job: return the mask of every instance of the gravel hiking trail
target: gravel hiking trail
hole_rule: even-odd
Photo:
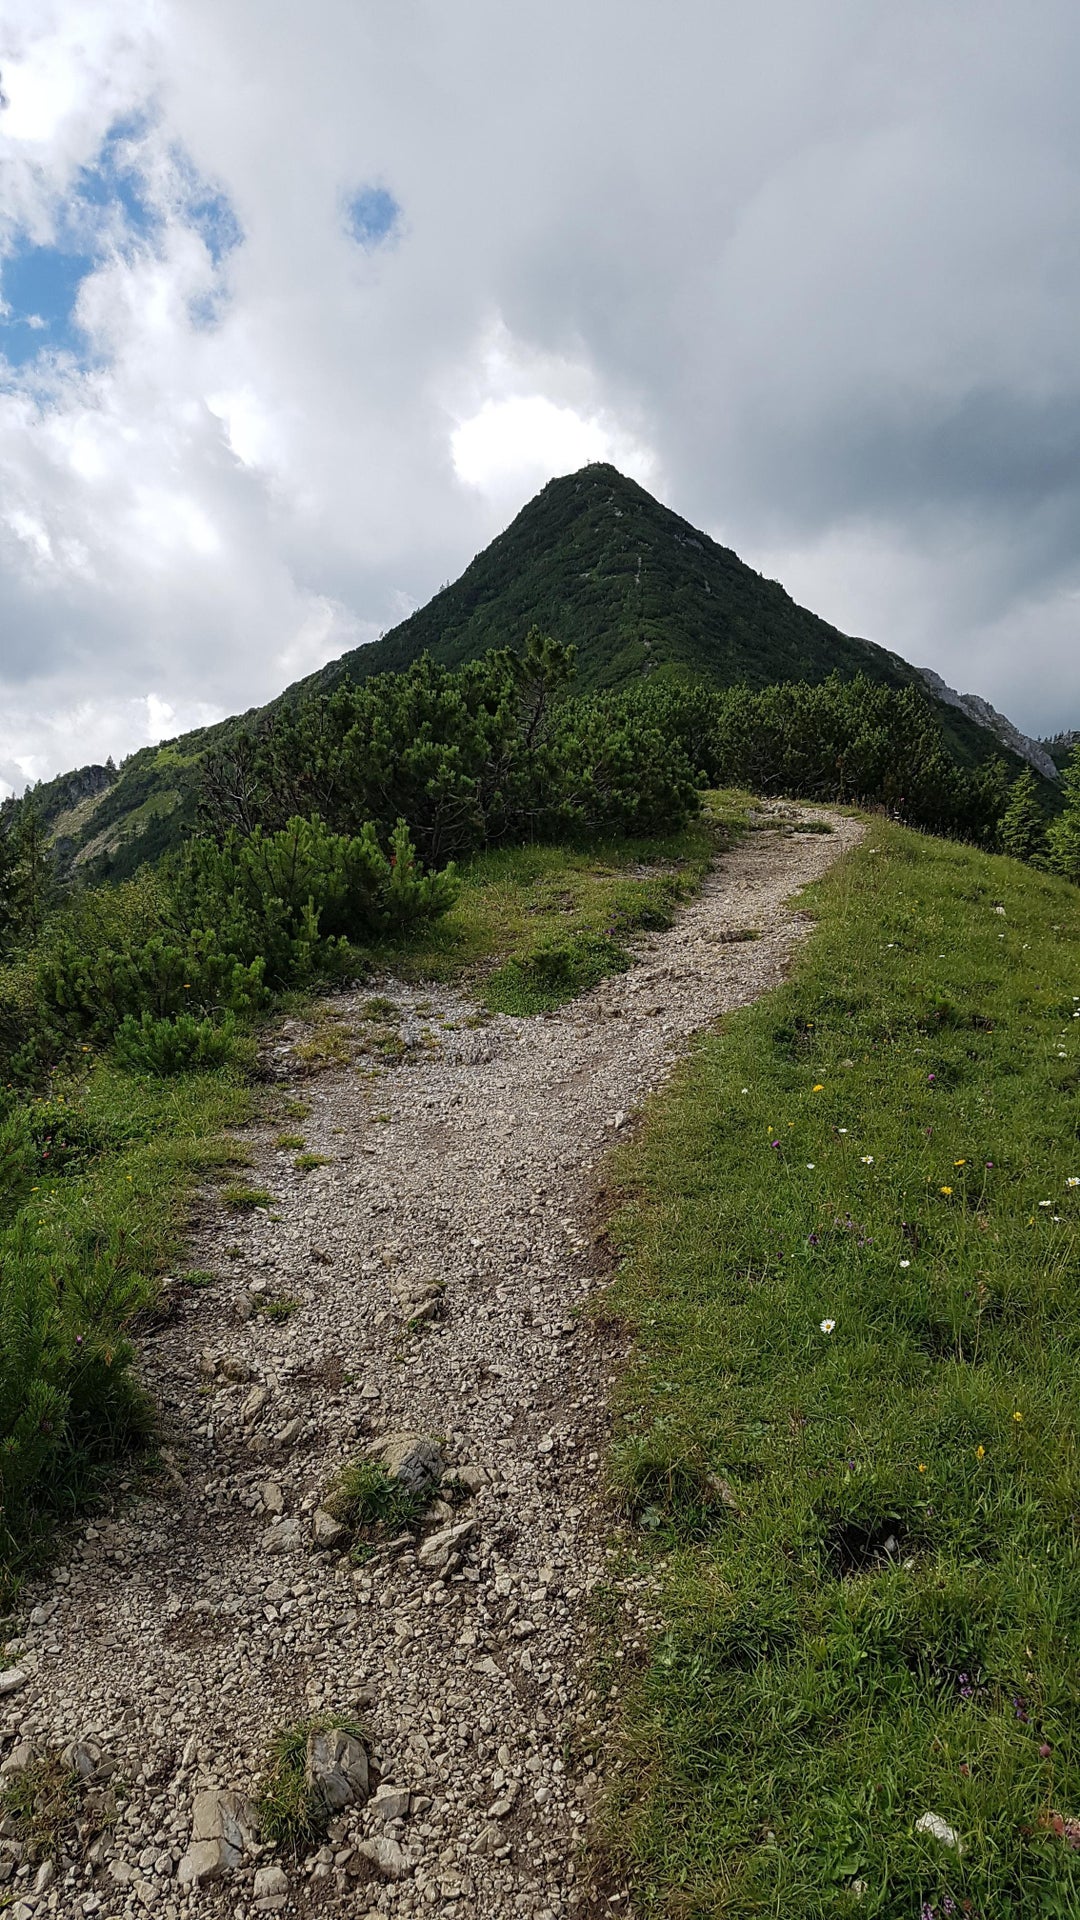
[[[272,1193],[274,1204],[239,1214],[212,1191],[200,1203],[189,1265],[216,1276],[205,1288],[169,1283],[159,1320],[141,1339],[141,1370],[161,1414],[164,1469],[71,1536],[63,1562],[30,1590],[0,1668],[0,1763],[8,1780],[28,1760],[64,1749],[81,1778],[79,1816],[50,1864],[0,1828],[0,1900],[17,1916],[253,1916],[258,1913],[546,1920],[630,1910],[590,1892],[580,1841],[604,1773],[604,1726],[589,1687],[590,1597],[609,1554],[600,1490],[608,1393],[623,1358],[617,1335],[581,1310],[605,1280],[595,1241],[603,1157],[699,1030],[778,984],[808,923],[791,898],[861,837],[860,825],[837,814],[764,803],[670,931],[640,940],[634,966],[546,1018],[481,1017],[464,992],[381,981],[323,1004],[319,1021],[279,1026],[267,1056],[284,1096],[311,1106],[294,1131],[327,1163],[296,1169],[297,1149],[276,1146],[282,1121],[243,1133],[254,1160],[241,1178]],[[193,1804],[217,1791],[254,1795],[275,1730],[330,1711],[356,1715],[370,1745],[373,1796],[341,1807],[321,1848],[282,1857],[241,1830],[222,1871],[191,1881]],[[444,1494],[418,1540],[405,1535],[356,1564],[335,1540],[320,1503],[336,1472],[380,1435],[404,1431],[438,1437],[445,1459]]]

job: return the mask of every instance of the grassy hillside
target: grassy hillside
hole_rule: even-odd
[[[443,665],[456,666],[497,646],[519,646],[534,624],[578,649],[578,691],[625,687],[652,673],[724,686],[744,682],[756,688],[790,680],[822,681],[835,671],[848,678],[860,673],[890,687],[925,686],[918,672],[898,656],[869,642],[847,636],[795,603],[779,583],[764,578],[607,464],[595,464],[548,484],[452,586],[376,643],[352,651],[284,692],[266,711],[305,695],[407,666],[427,650]],[[71,802],[55,829],[64,866],[93,878],[126,876],[189,833],[196,817],[199,768],[205,753],[223,745],[237,725],[258,717],[255,711],[134,754],[111,781]],[[965,768],[999,755],[1018,773],[1024,764],[1002,748],[994,735],[949,705],[938,708],[950,753]],[[40,791],[50,813],[72,775]],[[1043,782],[1043,804],[1053,810],[1057,791]]]
[[[1076,1716],[1080,1637],[1079,1253],[1080,895],[1030,868],[874,823],[865,844],[815,890],[820,923],[789,984],[706,1038],[619,1164],[632,1197],[617,1231],[626,1260],[606,1308],[629,1321],[635,1340],[612,1471],[627,1512],[625,1585],[649,1621],[645,1653],[627,1685],[622,1604],[612,1591],[612,1676],[624,1685],[622,1772],[608,1812],[608,1842],[645,1915],[747,1917],[1068,1915],[1080,1910],[1080,1754]]]

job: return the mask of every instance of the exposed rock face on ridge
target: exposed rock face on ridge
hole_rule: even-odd
[[[1046,779],[1058,781],[1059,773],[1054,761],[1044,746],[1025,734],[981,696],[969,693],[961,694],[951,687],[933,670],[920,667],[919,672],[930,689],[938,699],[966,714],[971,720],[995,734],[1002,744],[1025,759]]]

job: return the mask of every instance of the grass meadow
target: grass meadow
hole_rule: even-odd
[[[863,845],[803,898],[820,919],[787,984],[703,1040],[616,1163],[625,1198],[615,1229],[621,1265],[603,1308],[629,1323],[634,1352],[617,1407],[610,1482],[624,1515],[622,1582],[645,1597],[650,1624],[636,1669],[611,1634],[599,1671],[620,1683],[622,1744],[601,1836],[614,1865],[630,1874],[640,1915],[702,1920],[1046,1916],[1080,1913],[1080,1554],[1080,1105],[1080,892],[1022,865],[873,821]]]

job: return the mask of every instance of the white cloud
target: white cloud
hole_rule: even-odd
[[[329,0],[312,15],[245,0],[9,0],[0,143],[6,225],[54,239],[75,183],[121,120],[154,224],[127,235],[116,210],[77,307],[89,343],[85,363],[48,357],[0,387],[0,766],[46,771],[138,743],[163,714],[243,709],[342,648],[385,629],[457,571],[546,477],[592,458],[610,458],[837,620],[963,680],[1031,726],[1080,719],[1074,528],[1080,493],[1080,271],[1074,248],[1080,157],[1071,86],[1080,20],[1062,0],[1031,13],[919,1],[899,15],[832,0],[809,12],[789,0],[686,0],[676,28],[657,0],[553,1],[540,24],[491,0],[382,9]],[[343,208],[384,191],[401,208],[387,243],[351,241]],[[231,206],[244,240],[222,259],[191,187],[192,172]]]
[[[584,418],[571,407],[556,404],[540,393],[484,402],[479,411],[456,427],[450,439],[455,473],[466,484],[494,497],[527,495],[554,476],[571,472],[590,461],[609,460],[633,477],[647,483],[656,462],[648,452],[595,418]]]

